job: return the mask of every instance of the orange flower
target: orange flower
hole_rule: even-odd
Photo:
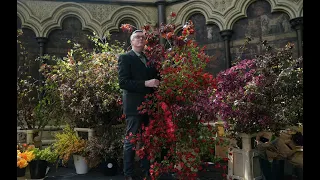
[[[28,164],[28,163],[25,159],[21,158],[18,162],[17,160],[17,167],[21,168],[25,168]]]
[[[28,151],[21,153],[18,149],[17,151],[17,156],[18,160],[17,158],[18,161],[22,159],[26,160],[28,162],[32,161],[35,157],[35,154],[34,156],[33,151]]]
[[[25,159],[26,161],[27,157],[27,154],[25,153],[19,153],[18,155],[21,159]]]

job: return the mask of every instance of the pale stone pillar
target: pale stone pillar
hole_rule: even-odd
[[[242,138],[242,154],[243,160],[244,178],[245,180],[249,180],[253,179],[253,171],[251,158],[250,153],[252,149],[251,144],[251,136],[248,134],[242,133],[238,135]]]
[[[33,143],[33,135],[35,131],[33,130],[26,130],[27,135],[26,139],[26,143],[29,144]]]

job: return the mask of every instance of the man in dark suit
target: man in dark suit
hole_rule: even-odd
[[[141,131],[141,124],[147,125],[149,120],[147,115],[143,114],[139,114],[139,111],[137,109],[142,103],[145,99],[146,94],[154,93],[154,88],[158,88],[159,82],[158,73],[156,69],[147,59],[142,52],[146,43],[146,39],[145,35],[142,30],[135,30],[130,37],[132,50],[127,53],[120,55],[118,62],[118,69],[119,85],[123,92],[123,110],[126,117],[126,137],[124,141],[124,174],[126,180],[131,180],[134,173],[134,161],[135,151],[132,149],[134,145],[130,143],[130,134],[136,134]],[[149,168],[149,161],[145,158],[141,160],[142,162],[142,166],[145,172],[145,175],[147,175]]]

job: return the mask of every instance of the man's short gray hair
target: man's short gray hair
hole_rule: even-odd
[[[133,31],[130,37],[130,41],[132,41],[134,37],[134,35],[138,32],[143,32],[143,30],[137,30]]]

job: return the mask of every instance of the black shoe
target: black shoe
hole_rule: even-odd
[[[131,177],[125,177],[125,180],[133,180],[133,178]]]

